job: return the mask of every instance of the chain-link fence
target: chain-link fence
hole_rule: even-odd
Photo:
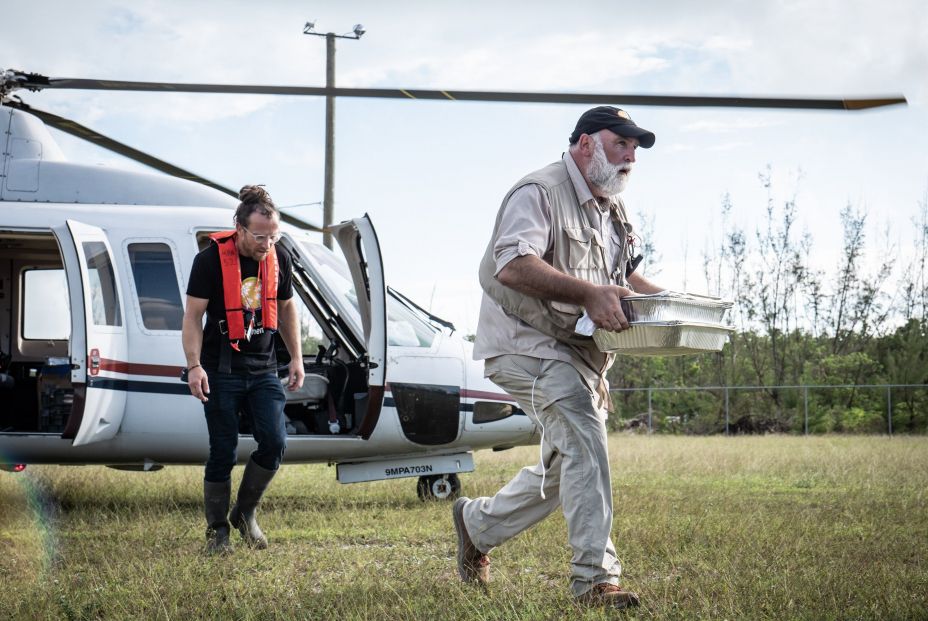
[[[612,429],[640,428],[652,432],[701,434],[724,433],[756,433],[775,432],[808,434],[834,432],[861,433],[928,433],[928,384],[855,384],[847,385],[721,386],[680,387],[615,388],[611,390],[617,416],[609,417]]]

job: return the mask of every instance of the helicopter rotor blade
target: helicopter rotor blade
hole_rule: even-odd
[[[124,156],[128,158],[173,176],[199,183],[215,189],[234,197],[238,196],[237,192],[213,182],[193,173],[126,145],[72,120],[38,109],[19,101],[3,101],[3,105],[21,110],[39,118],[48,125],[66,133]]]
[[[215,189],[238,199],[238,192],[219,184],[124,144],[76,122],[54,114],[40,110],[16,100],[2,101],[3,106],[11,107],[36,116],[48,125],[71,135],[173,176],[195,182]],[[321,233],[321,227],[311,224],[291,215],[280,212],[281,220],[303,229]]]
[[[859,98],[803,98],[672,95],[527,92],[365,88],[255,85],[234,85],[127,81],[69,78],[49,78],[35,74],[18,73],[18,87],[32,90],[55,89],[204,93],[262,94],[267,95],[322,96],[461,101],[544,103],[608,104],[686,107],[716,107],[836,110],[853,111],[907,103],[903,95],[883,95]]]

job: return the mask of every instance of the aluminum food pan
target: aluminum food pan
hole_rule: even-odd
[[[660,294],[642,295],[631,295],[621,299],[623,311],[630,322],[663,322],[674,321],[722,324],[728,310],[733,306],[733,302],[712,297],[668,292]]]
[[[734,328],[718,324],[675,321],[633,323],[629,329],[621,332],[615,332],[599,329],[595,330],[593,334],[594,341],[600,351],[626,355],[651,356],[668,356],[721,351]]]

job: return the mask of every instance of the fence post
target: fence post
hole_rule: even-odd
[[[729,389],[726,384],[724,391],[725,401],[725,435],[729,435]]]
[[[808,386],[804,386],[804,435],[808,435]]]
[[[652,392],[650,386],[647,391],[648,405],[648,428],[649,434],[653,433],[652,420]]]
[[[888,433],[891,437],[892,433],[892,403],[891,390],[892,386],[888,384],[887,389],[887,413]]]

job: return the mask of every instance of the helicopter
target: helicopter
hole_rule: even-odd
[[[155,471],[169,464],[202,464],[209,453],[202,407],[179,379],[184,361],[181,341],[183,295],[194,255],[209,244],[209,234],[228,228],[237,203],[231,190],[58,115],[36,109],[12,93],[20,90],[83,89],[283,94],[289,95],[527,102],[790,108],[852,110],[906,103],[902,96],[830,100],[824,99],[544,93],[185,84],[54,78],[18,71],[0,71],[0,125],[3,129],[0,191],[0,469],[20,471],[28,464],[101,464],[124,470]],[[375,228],[369,215],[318,227],[282,211],[280,243],[293,259],[295,299],[300,310],[306,381],[302,390],[289,394],[285,410],[288,434],[287,463],[331,463],[341,484],[414,477],[419,498],[450,498],[461,492],[459,474],[474,471],[474,450],[502,450],[539,441],[536,426],[515,401],[483,376],[482,364],[472,359],[472,345],[445,322],[387,285]],[[47,128],[53,127],[167,173],[154,174],[69,162]],[[243,462],[254,448],[247,415],[241,416],[239,457]],[[324,229],[337,240],[339,254],[317,242],[316,235]]]

